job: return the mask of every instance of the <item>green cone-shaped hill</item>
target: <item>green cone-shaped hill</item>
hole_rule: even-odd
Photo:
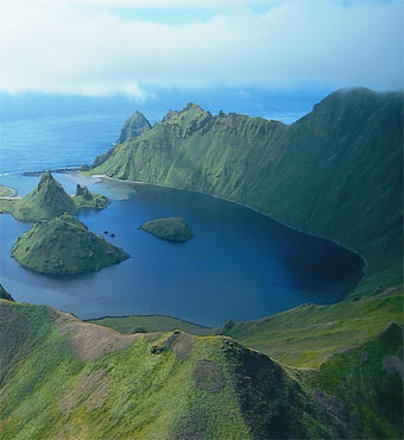
[[[122,261],[130,256],[121,249],[107,242],[104,238],[89,231],[83,223],[69,215],[66,214],[51,220],[38,222],[27,232],[19,238],[12,251],[13,257],[24,267],[43,274],[74,274],[95,271]]]
[[[61,184],[54,179],[50,171],[46,171],[42,175],[40,180],[36,188],[32,192],[20,199],[6,199],[0,200],[0,210],[10,212],[17,220],[24,221],[37,221],[50,219],[66,213],[74,216],[80,208],[87,208],[104,209],[109,203],[108,198],[102,195],[90,193],[87,187],[78,185],[76,191],[76,195],[73,197],[66,193]]]
[[[32,221],[52,218],[67,213],[73,215],[78,211],[72,199],[64,190],[60,183],[55,180],[50,172],[46,171],[42,176],[36,188],[29,194],[18,201],[18,206],[13,215],[21,220]]]

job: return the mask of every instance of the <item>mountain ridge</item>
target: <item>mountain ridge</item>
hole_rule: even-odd
[[[391,285],[401,282],[402,236],[401,224],[403,216],[402,187],[402,151],[403,92],[378,93],[361,88],[339,90],[333,93],[314,106],[313,111],[290,126],[277,122],[230,113],[213,116],[196,105],[189,105],[181,111],[170,111],[162,121],[136,139],[117,145],[103,163],[92,169],[91,173],[191,190],[216,196],[250,206],[294,228],[333,240],[365,257],[369,265],[362,291],[377,287],[386,278]]]
[[[198,440],[238,438],[257,440],[300,438],[320,439],[333,438],[399,438],[402,428],[398,417],[402,408],[401,379],[398,368],[402,329],[394,323],[355,349],[334,354],[316,370],[286,367],[262,353],[249,349],[230,337],[222,335],[196,336],[177,330],[168,332],[122,335],[111,329],[90,323],[85,323],[73,316],[48,307],[0,300],[0,330],[3,336],[0,340],[0,430],[3,439],[18,440],[26,438],[73,438],[103,439],[107,432],[110,437],[153,439],[157,438]],[[378,396],[390,396],[389,405],[384,410]],[[368,382],[357,381],[358,364]],[[376,396],[366,385],[377,381]]]

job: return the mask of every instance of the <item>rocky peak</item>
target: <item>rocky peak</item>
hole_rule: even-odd
[[[38,191],[47,187],[50,185],[57,185],[57,183],[53,177],[50,171],[45,171],[41,176],[40,180],[37,187]]]
[[[92,196],[86,185],[82,186],[78,184],[77,183],[76,189],[75,196],[81,196],[85,199],[87,200],[91,200],[92,198]]]
[[[145,132],[150,130],[152,128],[151,125],[144,115],[137,110],[131,117],[127,119],[122,128],[118,141],[119,144],[123,143],[134,138],[138,137]]]

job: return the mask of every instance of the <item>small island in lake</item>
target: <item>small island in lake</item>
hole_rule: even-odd
[[[73,197],[66,193],[61,184],[54,179],[50,171],[46,171],[42,175],[40,180],[36,188],[32,192],[21,198],[16,198],[0,199],[0,210],[11,213],[17,220],[24,221],[37,221],[50,219],[61,215],[65,213],[75,215],[80,208],[89,208],[102,209],[109,205],[109,199],[102,195],[90,193],[86,186],[82,187],[78,185],[75,196]]]
[[[149,232],[158,237],[169,241],[180,242],[186,242],[194,236],[192,231],[183,218],[179,217],[170,217],[168,218],[163,218],[152,220],[142,224],[140,228],[145,231]]]
[[[67,213],[51,220],[37,222],[33,227],[19,238],[12,251],[13,257],[24,267],[43,274],[75,274],[96,271],[100,269],[120,262],[130,257],[124,250],[109,243],[102,237],[89,231],[85,225]]]

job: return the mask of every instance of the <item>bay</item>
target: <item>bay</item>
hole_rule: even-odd
[[[87,319],[107,315],[150,314],[167,314],[207,325],[220,325],[229,317],[238,320],[253,319],[281,311],[311,301],[321,305],[338,301],[355,285],[362,275],[363,262],[360,257],[328,241],[302,234],[248,208],[199,194],[147,185],[116,182],[84,177],[75,172],[54,174],[69,194],[73,194],[77,183],[89,185],[91,190],[107,195],[113,203],[103,211],[81,211],[78,216],[89,228],[130,253],[131,258],[119,264],[92,274],[66,277],[43,276],[21,268],[11,256],[11,248],[18,237],[32,225],[16,221],[8,214],[0,214],[0,282],[12,293],[16,300],[49,305]],[[92,162],[95,156],[109,149],[117,138],[121,124],[139,104],[119,98],[99,99],[33,95],[1,98],[0,127],[0,184],[17,188],[21,196],[32,190],[38,182],[38,175],[24,175],[23,172],[59,168]],[[305,98],[289,96],[288,109],[281,105],[281,96],[266,102],[258,92],[243,93],[233,100],[234,93],[224,93],[201,97],[204,107],[214,110],[224,103],[225,111],[236,105],[238,112],[262,116],[282,114],[285,121],[292,121],[307,112],[317,99],[316,93]],[[164,216],[183,216],[196,234],[188,243],[172,243],[160,240],[138,228],[145,221]],[[146,116],[152,115],[152,122],[160,119],[168,107],[157,100],[143,105]],[[179,97],[173,93],[165,98],[169,102],[186,101],[184,96]]]
[[[0,275],[3,285],[14,295],[16,300],[49,305],[64,311],[72,312],[84,319],[109,315],[148,314],[161,314],[175,316],[205,325],[220,325],[229,317],[238,320],[252,319],[275,313],[308,302],[324,304],[340,300],[349,289],[353,287],[362,274],[362,259],[331,242],[300,233],[250,209],[218,199],[191,192],[140,184],[121,183],[83,177],[74,172],[54,175],[71,194],[76,183],[88,184],[91,190],[105,194],[112,199],[111,205],[103,211],[83,210],[77,217],[86,224],[91,231],[105,236],[107,240],[129,252],[131,258],[121,263],[92,274],[59,277],[41,275],[22,268],[11,256],[11,249],[18,236],[29,228],[29,224],[16,221],[8,213],[0,216],[1,243],[0,258]],[[138,228],[146,220],[170,216],[183,216],[194,231],[194,237],[186,243],[173,243],[159,239]],[[20,176],[18,180],[26,191],[38,181],[38,177],[26,177]]]

